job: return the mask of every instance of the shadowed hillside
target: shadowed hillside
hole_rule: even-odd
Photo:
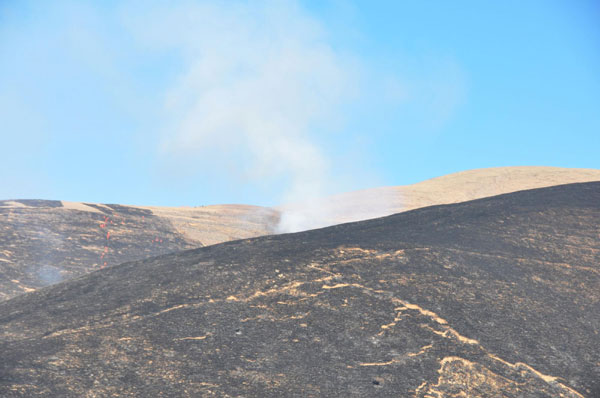
[[[278,235],[227,243],[114,266],[0,303],[0,395],[8,397],[54,396],[275,397],[289,396],[308,397],[598,397],[600,387],[600,183],[584,183],[525,191],[452,205],[430,207],[372,220],[294,234]]]

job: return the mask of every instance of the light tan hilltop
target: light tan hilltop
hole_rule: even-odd
[[[296,231],[379,217],[423,207],[434,205],[455,203],[523,190],[580,182],[600,181],[600,170],[535,166],[522,166],[520,167],[503,167],[469,170],[434,178],[410,185],[381,187],[339,194],[308,204],[283,205],[273,208],[243,205],[216,205],[197,207],[142,207],[150,210],[156,215],[170,220],[175,228],[190,240],[207,245],[279,232]],[[290,214],[294,217],[302,219],[296,224],[285,226],[285,220]]]
[[[233,240],[242,239],[274,233],[279,217],[279,212],[271,208],[247,205],[214,205],[195,207],[142,207],[151,211],[155,215],[169,220],[177,231],[185,236],[188,240],[200,243],[205,246]]]
[[[333,196],[324,201],[323,205],[329,207],[330,211],[325,221],[326,225],[355,221],[383,216],[428,206],[455,203],[524,190],[581,182],[600,181],[600,170],[535,166],[523,166],[521,167],[503,167],[468,170],[430,179],[411,185],[382,187],[351,192]]]
[[[427,206],[454,203],[523,190],[579,182],[600,181],[600,170],[533,166],[503,167],[469,170],[434,178],[410,185],[381,187],[339,194],[319,200],[308,205],[303,203],[272,208],[246,205],[214,205],[195,207],[160,207],[134,206],[143,209],[151,210],[153,214],[170,221],[176,229],[192,242],[207,245],[279,232],[286,232],[320,227],[384,216]],[[94,208],[83,204],[63,201],[63,207],[70,209],[99,212]],[[300,219],[298,223],[288,226],[282,225],[289,216]]]

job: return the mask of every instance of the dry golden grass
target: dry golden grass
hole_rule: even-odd
[[[382,187],[345,193],[325,198],[310,205],[318,207],[317,211],[311,211],[321,219],[315,221],[314,227],[324,226],[379,217],[428,206],[454,203],[523,190],[579,182],[600,181],[600,170],[525,166],[523,167],[504,167],[470,170],[434,178],[411,185]],[[243,239],[277,232],[277,225],[282,212],[302,208],[302,203],[273,208],[245,205],[215,205],[196,207],[140,207],[150,210],[157,216],[170,220],[174,227],[189,240],[204,245],[209,245],[237,239]],[[62,202],[65,207],[83,210],[98,211],[86,205],[71,202]]]

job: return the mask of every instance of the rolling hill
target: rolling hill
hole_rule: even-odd
[[[7,397],[139,397],[323,397],[599,397],[600,387],[600,183],[580,183],[523,191],[455,204],[427,207],[373,220],[338,225],[322,229],[235,241],[117,265],[0,302],[0,395]]]
[[[432,205],[453,203],[527,189],[577,182],[600,180],[600,170],[541,167],[506,167],[466,171],[432,179],[408,186],[378,188],[342,194],[314,202],[270,208],[244,205],[216,205],[192,207],[152,207],[98,204],[45,200],[0,200],[0,301],[60,281],[70,279],[104,267],[167,253],[229,241],[289,231],[308,229],[373,218]]]

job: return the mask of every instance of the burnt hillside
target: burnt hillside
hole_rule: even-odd
[[[430,207],[373,220],[299,233],[236,241],[114,266],[0,303],[0,395],[8,397],[106,397],[111,396],[218,397],[365,397],[598,397],[600,391],[600,183],[582,183],[519,192],[459,204]]]
[[[119,205],[105,205],[87,204],[83,206],[94,211],[87,211],[65,208],[61,201],[39,200],[17,200],[13,201],[0,201],[0,301],[35,289],[73,278],[104,267],[130,261],[201,246],[196,242],[189,241],[175,229],[169,220],[156,216],[149,210]]]

